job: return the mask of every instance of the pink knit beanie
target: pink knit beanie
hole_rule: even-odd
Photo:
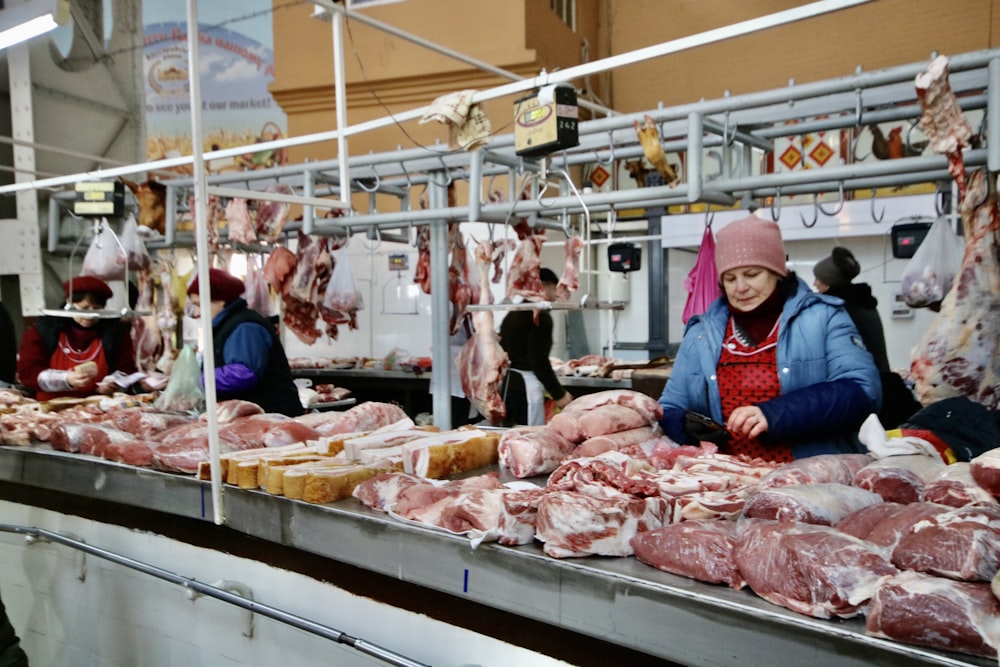
[[[748,266],[758,266],[766,268],[781,276],[787,276],[786,255],[779,226],[772,221],[750,216],[728,224],[717,233],[715,258],[717,271],[720,278],[725,271]]]

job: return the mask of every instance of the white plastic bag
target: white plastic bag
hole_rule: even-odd
[[[904,270],[901,277],[901,290],[903,298],[907,305],[913,308],[925,307],[937,310],[952,284],[955,276],[960,269],[964,251],[964,243],[952,230],[949,222],[946,217],[942,216],[937,218]]]
[[[163,411],[188,412],[204,412],[205,398],[203,386],[201,369],[192,346],[185,345],[181,351],[172,368],[167,386],[154,403],[154,407]]]
[[[345,250],[340,251],[323,299],[323,307],[333,311],[338,311],[344,313],[351,313],[363,309],[363,303],[362,294],[357,288],[353,273],[350,267],[350,263]]]
[[[135,217],[131,213],[123,224],[120,238],[121,244],[127,254],[129,271],[147,271],[151,265],[151,258],[143,241],[138,232],[138,226]]]
[[[259,268],[257,258],[253,257],[247,257],[247,270],[245,283],[246,287],[245,292],[248,307],[265,317],[272,317],[273,313],[269,286],[264,276],[263,269]]]
[[[81,275],[87,275],[94,276],[106,281],[125,280],[125,254],[119,245],[118,240],[108,224],[107,220],[102,218],[98,232],[94,235],[83,261]]]

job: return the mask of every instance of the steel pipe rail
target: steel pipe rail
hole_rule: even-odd
[[[204,584],[193,578],[185,577],[164,569],[120,554],[96,547],[69,536],[36,527],[28,527],[9,524],[0,524],[0,532],[20,534],[37,541],[57,543],[163,580],[182,586],[190,591],[220,600],[315,635],[343,644],[386,663],[400,667],[429,667],[424,663],[419,662],[368,641],[274,607],[260,603],[220,587]]]

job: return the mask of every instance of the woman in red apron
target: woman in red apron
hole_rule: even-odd
[[[130,327],[119,319],[104,319],[82,315],[73,318],[49,316],[39,318],[33,326],[26,330],[21,344],[17,368],[19,381],[34,392],[38,401],[59,397],[82,397],[96,393],[99,381],[116,370],[129,374],[136,372],[135,353],[129,331]],[[103,280],[92,276],[80,276],[63,283],[67,309],[82,311],[103,310],[113,291]]]

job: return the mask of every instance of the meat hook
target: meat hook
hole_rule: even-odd
[[[770,207],[772,218],[776,223],[779,220],[781,211],[781,198],[780,187],[777,187]]]
[[[850,152],[853,162],[862,162],[872,155],[871,151],[870,153],[862,157],[858,157],[856,154],[857,143],[865,127],[855,129],[853,137],[851,141]]]
[[[355,179],[355,181],[362,190],[368,193],[373,193],[377,191],[381,184],[381,180],[380,176],[375,169],[374,164],[371,169],[374,176],[374,181],[372,186],[366,186],[367,179]]]
[[[734,143],[736,134],[738,128],[734,126],[730,132],[730,112],[728,109],[725,113],[724,118],[722,139],[724,147],[729,147]]]
[[[584,219],[584,229],[589,229],[590,223],[590,212],[582,196],[570,177],[568,171],[562,170],[555,170],[557,174],[564,178],[573,194],[579,202],[583,211]],[[568,238],[574,235],[571,231],[568,222],[568,215],[564,220],[563,226],[564,232]]]
[[[597,159],[598,164],[605,166],[613,166],[615,160],[614,151],[614,141],[612,132],[610,130],[608,134],[609,158],[606,162],[601,160],[599,151],[595,151],[595,155]]]
[[[921,154],[926,147],[926,143],[922,146],[914,146],[912,139],[913,130],[919,127],[919,119],[915,119],[910,125],[905,136],[905,140],[906,154],[915,156]]]
[[[863,119],[863,90],[857,87],[856,91],[855,119],[857,128],[861,128]]]
[[[827,211],[818,201],[818,199],[815,200],[816,207],[824,214],[831,217],[838,215],[844,209],[845,200],[844,181],[839,181],[839,203],[835,210],[831,211]]]
[[[818,218],[819,207],[818,202],[818,196],[814,192],[813,197],[813,217],[811,221],[807,222],[803,214],[800,211],[800,218],[803,225],[807,228],[812,228],[817,224]]]
[[[710,205],[706,205],[705,214],[705,228],[711,229],[714,221],[714,212],[710,212]]]
[[[876,215],[875,210],[876,193],[876,189],[872,187],[872,192],[870,204],[871,210],[871,216],[873,220],[876,224],[880,223],[884,220],[886,211],[884,204],[880,215]]]
[[[454,182],[450,171],[446,163],[445,164],[444,156],[439,154],[438,158],[442,165],[444,172],[445,176],[447,177],[447,181],[443,184],[446,188]]]

